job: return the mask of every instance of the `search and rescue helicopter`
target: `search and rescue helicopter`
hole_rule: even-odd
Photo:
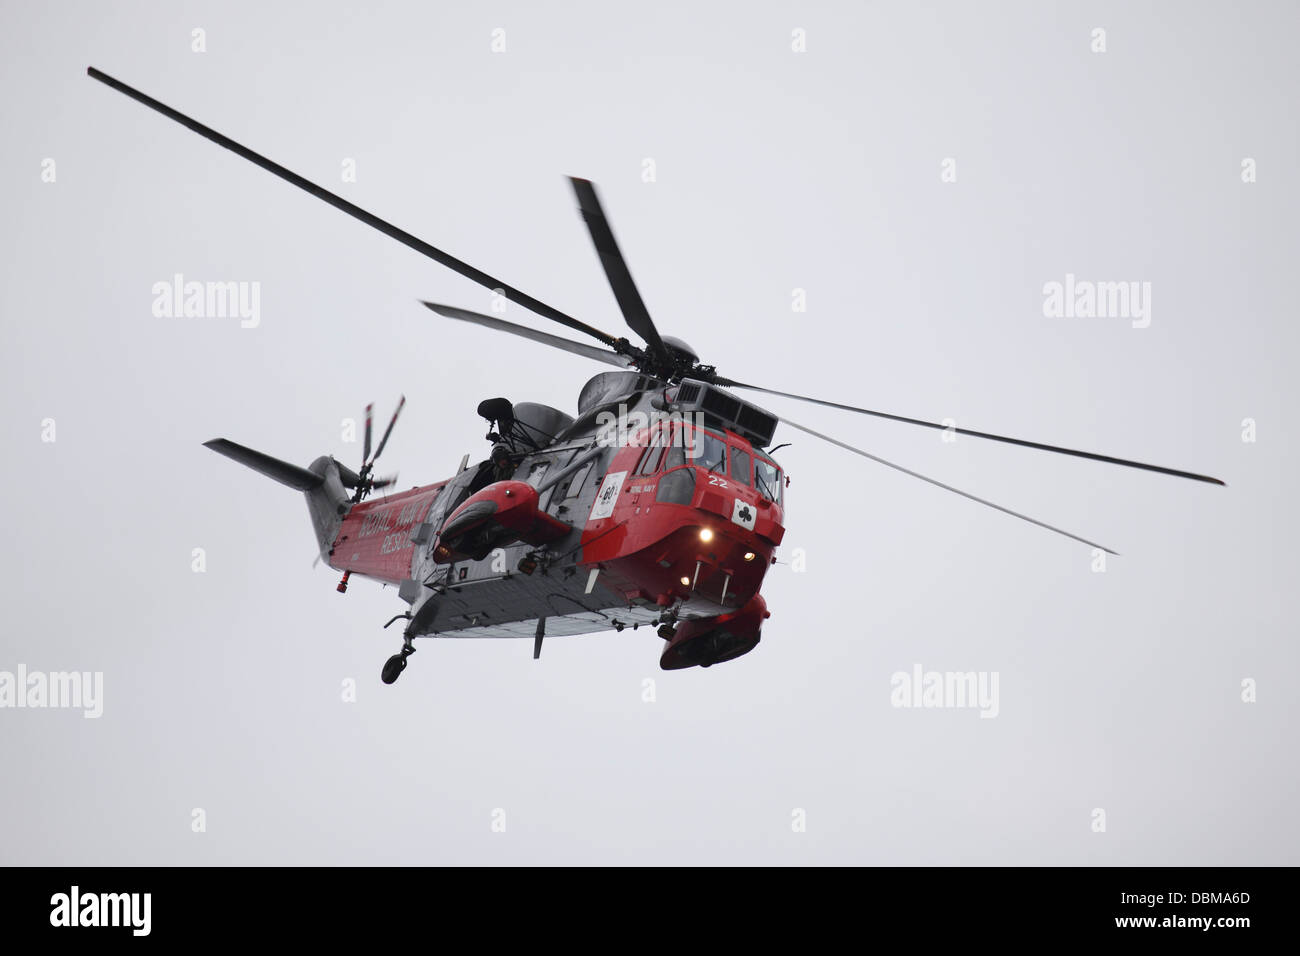
[[[87,74],[520,306],[600,343],[593,345],[448,305],[422,303],[440,316],[519,336],[612,366],[581,388],[575,417],[548,406],[490,398],[477,406],[494,444],[489,458],[442,481],[367,501],[368,495],[395,482],[372,474],[406,400],[400,401],[372,455],[372,407],[367,408],[361,467],[355,471],[327,455],[302,468],[225,439],[208,440],[207,447],[304,494],[323,561],[344,574],[336,589],[344,593],[353,574],[393,585],[408,608],[385,625],[404,620],[402,648],[381,669],[384,683],[393,683],[405,668],[417,637],[533,637],[535,659],[545,637],[650,626],[667,642],[659,659],[662,668],[706,667],[744,655],[757,646],[768,610],[759,589],[785,533],[786,476],[771,452],[778,423],[1094,548],[1111,549],[938,481],[742,400],[729,390],[749,390],[914,425],[1220,485],[1222,480],[1181,470],[927,421],[748,384],[719,374],[680,339],[660,334],[633,281],[592,184],[580,178],[569,181],[624,320],[641,344],[590,326],[484,273],[91,66]]]

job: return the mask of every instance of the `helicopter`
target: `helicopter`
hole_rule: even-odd
[[[380,679],[392,685],[404,671],[417,638],[533,638],[533,658],[539,658],[545,637],[650,628],[663,640],[660,668],[708,667],[744,656],[757,646],[770,613],[760,590],[784,537],[787,475],[774,456],[774,431],[782,424],[852,453],[1104,552],[1112,549],[936,480],[744,400],[734,390],[772,395],[901,423],[1218,485],[1219,478],[1147,463],[938,423],[755,385],[721,375],[681,339],[659,333],[625,262],[593,183],[580,177],[568,180],[623,319],[640,344],[584,323],[483,272],[92,66],[88,75],[502,297],[592,341],[580,341],[454,306],[423,301],[425,307],[442,317],[521,337],[611,366],[581,387],[575,416],[545,405],[488,397],[476,409],[489,424],[490,457],[472,466],[467,455],[452,478],[367,500],[396,481],[373,473],[406,401],[403,396],[372,453],[373,405],[366,408],[362,463],[356,471],[326,454],[304,468],[220,437],[204,443],[206,447],[304,494],[322,560],[343,575],[336,589],[345,593],[353,575],[395,586],[407,608],[383,626],[403,621],[401,649],[384,663]]]

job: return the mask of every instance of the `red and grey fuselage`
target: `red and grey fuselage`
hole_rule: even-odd
[[[445,481],[356,505],[347,510],[324,551],[331,567],[396,585],[411,608],[411,636],[472,637],[535,637],[632,628],[666,622],[676,625],[661,661],[668,668],[715,663],[741,655],[756,645],[767,611],[759,590],[784,532],[784,475],[761,445],[769,443],[776,418],[697,381],[672,387],[635,372],[609,372],[596,376],[583,391],[576,421],[550,409],[555,439],[519,453],[513,478],[498,481],[488,460]],[[312,470],[330,465],[322,458]]]

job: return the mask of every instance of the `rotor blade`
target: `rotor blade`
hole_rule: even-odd
[[[379,489],[395,485],[399,476],[395,474],[374,480],[369,486],[373,489]]]
[[[369,460],[372,436],[373,403],[366,405],[364,442],[363,455],[363,464]]]
[[[630,361],[616,352],[569,340],[544,332],[493,317],[454,307],[421,300],[421,304],[441,316],[471,323],[487,328],[505,332],[621,368],[630,368]]]
[[[653,357],[666,365],[670,362],[668,353],[637,289],[625,260],[617,244],[594,187],[587,179],[569,178],[606,275],[628,326],[646,342]]]
[[[618,339],[573,318],[442,251],[225,136],[93,67],[87,67],[87,75],[190,129],[207,139],[231,151],[314,196],[469,279],[540,315],[595,338],[607,345],[614,346]]]
[[[1222,486],[1226,483],[1217,478],[1176,469],[1084,451],[956,427],[877,411],[747,384],[724,378],[716,378],[713,383],[726,387],[742,388],[889,420],[941,430],[950,430],[955,433],[990,440],[1122,466],[1129,467]]]
[[[402,395],[399,402],[374,454],[373,458],[368,459],[368,464],[372,465],[382,453],[400,413],[404,406],[406,400],[404,395]]]
[[[832,437],[813,430],[782,417],[780,421],[792,427],[907,475],[911,476],[989,507],[1079,542],[1113,555],[1119,554],[1106,547],[997,504],[938,481],[869,453]]]

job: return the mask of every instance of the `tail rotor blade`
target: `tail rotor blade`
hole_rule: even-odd
[[[373,403],[366,405],[365,420],[365,426],[363,456],[362,459],[363,465],[369,461],[370,456],[372,433],[373,407]]]
[[[369,459],[369,464],[373,464],[381,454],[392,432],[394,426],[405,404],[405,396],[403,395],[400,400],[374,454],[373,458]]]

